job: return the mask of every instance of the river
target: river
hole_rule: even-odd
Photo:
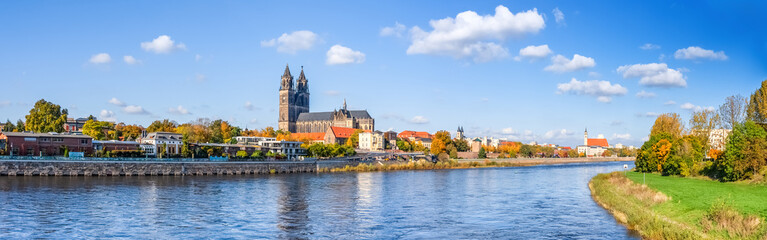
[[[0,177],[0,237],[5,238],[101,238],[182,239],[196,238],[377,239],[403,238],[408,239],[638,239],[636,235],[615,221],[613,217],[592,200],[587,185],[588,180],[598,173],[622,170],[625,163],[632,167],[634,162],[603,162],[525,167],[390,172],[215,176],[93,177],[42,177],[22,176]]]

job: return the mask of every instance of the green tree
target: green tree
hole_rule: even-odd
[[[411,145],[408,141],[404,140],[398,138],[396,141],[397,148],[402,151],[407,152],[413,151],[412,150]]]
[[[28,131],[39,132],[39,133],[46,132],[63,132],[64,130],[63,126],[66,122],[68,111],[53,103],[41,99],[35,103],[34,107],[29,111],[29,115],[26,115],[25,129]]]
[[[8,118],[6,122],[3,126],[2,129],[2,131],[7,132],[13,132],[16,128],[16,127]]]
[[[464,139],[454,139],[453,141],[453,145],[456,147],[457,151],[461,152],[465,152],[470,150],[470,148],[468,142]]]
[[[751,120],[749,120],[742,124],[737,124],[728,138],[723,158],[715,161],[715,165],[722,180],[727,181],[735,181],[749,178],[765,165],[765,158],[767,158],[767,139],[766,141],[767,133],[764,129]]]
[[[258,150],[257,150],[252,153],[254,154],[251,154],[251,158],[258,159],[262,159],[264,158],[263,153],[262,151]]]
[[[236,152],[235,156],[238,158],[243,159],[248,157],[249,156],[247,152],[242,150],[240,150]]]
[[[767,123],[767,79],[761,83],[761,87],[759,88],[750,96],[748,105],[747,106],[747,118],[757,123]]]
[[[86,122],[83,126],[83,131],[82,129],[83,134],[87,135],[97,140],[104,140],[108,138],[107,133],[110,130],[115,129],[112,123],[104,121],[99,121],[91,119],[86,121]]]
[[[484,147],[481,147],[479,150],[478,154],[478,158],[482,159],[487,158],[487,157]]]
[[[666,159],[668,152],[664,152],[659,150],[666,150],[659,147],[667,147],[669,152],[671,143],[674,139],[671,134],[664,132],[649,136],[651,138],[643,144],[638,153],[635,161],[636,171],[639,172],[656,172],[661,171]]]
[[[18,120],[17,121],[16,126],[14,130],[12,131],[19,132],[25,131],[26,127],[24,122],[20,119]]]
[[[519,154],[523,157],[532,157],[535,152],[534,150],[535,150],[533,146],[525,144],[524,144],[520,146]]]

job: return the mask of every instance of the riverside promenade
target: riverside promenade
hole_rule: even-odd
[[[319,161],[315,160],[295,161],[224,161],[178,160],[171,161],[165,160],[147,160],[143,159],[111,161],[107,160],[90,160],[38,159],[0,159],[0,176],[173,176],[196,175],[233,175],[256,174],[285,173],[316,172],[319,168],[334,167],[342,167],[348,165],[355,165],[359,162],[343,160],[325,160]]]

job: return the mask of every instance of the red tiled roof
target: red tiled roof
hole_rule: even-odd
[[[320,141],[324,140],[325,132],[314,132],[310,133],[292,133],[291,136],[294,137],[299,140],[308,139],[312,141]]]
[[[397,136],[402,139],[407,139],[411,137],[418,138],[432,138],[432,135],[427,132],[406,131],[405,131],[401,132],[397,135]]]
[[[591,138],[587,139],[587,146],[595,146],[608,147],[609,145],[606,139],[602,138]]]
[[[331,130],[336,138],[348,138],[358,129],[342,127],[330,127]],[[365,130],[362,132],[370,132],[369,130]]]

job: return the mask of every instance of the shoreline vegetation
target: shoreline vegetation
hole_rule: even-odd
[[[600,162],[625,161],[631,161],[631,159],[623,158],[563,158],[561,159],[551,158],[545,159],[524,159],[516,160],[500,159],[492,160],[488,159],[473,161],[475,160],[460,160],[452,159],[445,161],[432,162],[423,160],[395,163],[382,163],[378,162],[370,163],[361,163],[355,166],[347,165],[343,167],[329,168],[320,168],[317,172],[364,172],[387,171],[410,170],[425,170],[448,169],[490,168],[495,167],[520,167],[555,164],[579,163]]]
[[[646,239],[767,239],[767,203],[767,186],[742,182],[724,183],[718,181],[696,178],[667,176],[651,173],[645,174],[634,172],[614,172],[596,175],[589,183],[592,198],[614,216],[616,220],[630,229],[636,231]],[[646,180],[647,185],[641,183]]]

